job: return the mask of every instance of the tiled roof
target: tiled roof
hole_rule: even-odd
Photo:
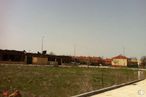
[[[111,58],[114,59],[129,59],[125,56],[119,55],[118,56]]]

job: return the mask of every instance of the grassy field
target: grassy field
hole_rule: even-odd
[[[69,97],[78,94],[97,89],[109,86],[116,84],[119,84],[124,82],[131,81],[137,79],[137,71],[124,69],[108,69],[94,68],[90,68],[70,67],[53,67],[33,66],[10,66],[12,65],[5,66],[1,66],[0,64],[0,95],[4,89],[8,89],[11,92],[16,89],[20,90],[22,97]]]

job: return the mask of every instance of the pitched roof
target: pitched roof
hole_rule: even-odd
[[[112,58],[113,59],[129,59],[127,57],[122,55],[119,55]]]

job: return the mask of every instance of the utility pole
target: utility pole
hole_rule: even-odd
[[[123,54],[125,57],[125,47],[123,47]]]
[[[74,44],[74,58],[76,55],[76,46]]]
[[[43,43],[44,37],[43,35],[41,39],[42,40],[41,49],[43,54]]]
[[[74,63],[75,63],[76,51],[76,45],[74,45]]]

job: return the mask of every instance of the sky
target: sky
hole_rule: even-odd
[[[112,57],[121,54],[123,54],[129,57],[140,57],[146,55],[146,0],[0,0],[0,49],[21,50],[19,51],[25,50],[29,52],[34,52],[41,51],[42,40],[43,38],[43,50],[47,50],[47,54],[48,53],[52,52],[58,55],[66,55],[87,56],[95,56]]]

